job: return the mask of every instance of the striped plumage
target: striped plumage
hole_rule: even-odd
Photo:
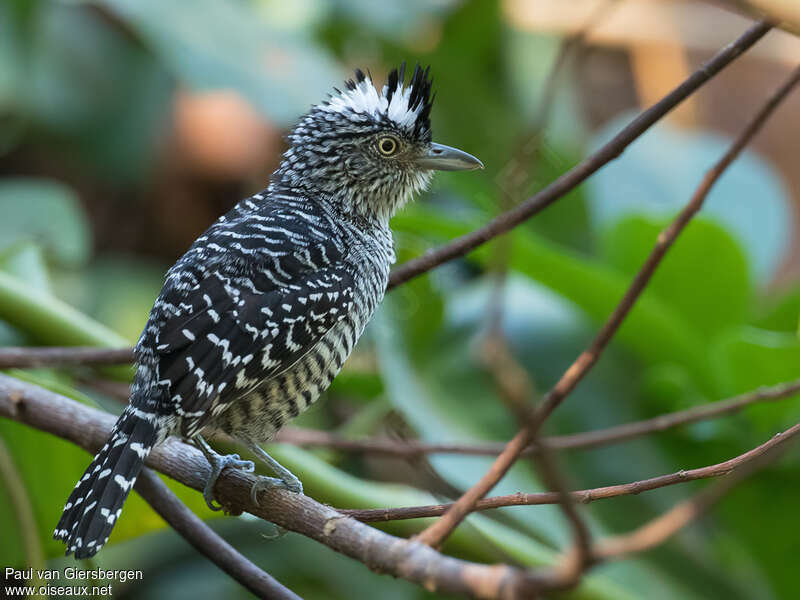
[[[346,89],[311,109],[289,136],[290,146],[267,189],[245,200],[213,224],[170,269],[136,349],[137,370],[128,407],[119,418],[110,437],[73,490],[55,533],[78,558],[94,555],[105,543],[150,449],[171,434],[195,440],[211,461],[214,472],[205,491],[209,506],[218,470],[227,466],[251,469],[252,463],[214,454],[200,436],[223,432],[244,443],[278,474],[282,484],[297,492],[303,490],[298,481],[260,449],[286,423],[318,399],[341,368],[383,296],[394,255],[388,219],[415,193],[426,187],[433,169],[477,168],[481,163],[467,154],[430,142],[430,80],[418,66],[408,85],[404,85],[403,70],[392,72],[381,94],[359,70]],[[277,480],[263,477],[267,485]]]

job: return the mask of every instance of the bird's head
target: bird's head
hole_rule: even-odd
[[[300,121],[288,137],[290,144],[275,178],[283,185],[322,195],[346,212],[386,223],[413,194],[424,189],[430,181],[433,170],[471,170],[484,167],[478,159],[460,150],[432,142],[430,115],[432,103],[429,67],[424,70],[417,65],[407,84],[404,80],[405,64],[390,72],[386,83],[380,91],[375,88],[370,77],[357,69],[355,79],[346,81],[344,91],[337,89],[323,102],[313,107]]]

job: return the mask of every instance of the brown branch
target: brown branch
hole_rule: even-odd
[[[773,402],[800,394],[800,379],[762,388],[730,398],[644,420],[592,431],[539,438],[540,442],[555,450],[595,448],[622,442],[672,428],[735,413],[750,405],[765,402]],[[430,453],[440,453],[497,456],[506,445],[500,442],[463,444],[453,443],[428,443],[378,438],[359,440],[351,440],[333,433],[311,429],[287,427],[279,432],[276,441],[303,446],[332,448],[339,450],[377,454],[385,454],[411,458]],[[521,456],[534,455],[537,451],[537,446],[529,445]]]
[[[505,335],[498,323],[490,327],[480,347],[480,358],[493,380],[499,396],[517,418],[521,426],[530,418],[531,405],[529,400],[536,392],[534,383],[526,370],[515,358],[508,343]],[[498,309],[497,316],[501,315]]]
[[[284,600],[301,600],[301,598],[258,567],[226,542],[203,521],[187,508],[180,500],[152,470],[145,468],[139,476],[135,485],[136,490],[167,523],[196,549],[225,572],[251,592],[260,598]]]
[[[536,457],[536,465],[543,483],[555,493],[559,505],[567,520],[572,531],[572,549],[565,554],[554,570],[551,586],[555,589],[565,589],[570,588],[578,584],[583,572],[590,566],[592,559],[592,537],[587,525],[578,509],[574,498],[570,492],[560,470],[557,465],[552,450],[545,445],[539,444],[540,451]]]
[[[786,444],[800,432],[800,423],[781,434],[775,436],[770,447],[740,465],[735,472],[691,498],[678,504],[663,514],[628,534],[608,538],[599,542],[592,552],[594,561],[617,559],[632,553],[644,551],[660,544],[707,511],[736,485],[744,479],[782,455],[786,449]]]
[[[699,468],[684,470],[647,479],[623,484],[574,491],[570,492],[575,502],[582,504],[629,495],[636,495],[644,492],[697,480],[720,477],[730,473],[781,444],[787,439],[800,433],[800,425],[796,425],[791,428],[774,436],[766,442],[738,456],[719,463]],[[434,517],[445,514],[452,504],[432,505],[395,508],[367,509],[339,509],[340,512],[361,521],[369,522]],[[481,499],[472,509],[478,511],[513,506],[529,506],[559,503],[558,493],[553,492],[523,493]]]
[[[371,528],[341,512],[320,504],[308,497],[276,489],[263,492],[258,505],[252,503],[249,493],[254,480],[250,474],[228,469],[223,472],[215,488],[216,497],[234,513],[245,511],[318,541],[367,565],[370,569],[416,582],[430,590],[466,594],[479,598],[513,600],[531,597],[557,588],[561,580],[551,568],[529,572],[505,565],[481,565],[444,556],[432,549],[413,540],[404,540]],[[38,387],[0,374],[0,415],[63,438],[93,452],[105,442],[115,419],[112,415],[88,407]],[[755,459],[800,433],[800,424],[743,455],[720,464],[626,485],[571,493],[577,502],[589,502],[600,498],[635,493],[674,483],[724,475]],[[206,458],[193,447],[174,439],[155,448],[148,459],[149,466],[194,489],[201,490],[210,471]],[[558,502],[557,493],[527,495],[537,501],[516,504],[537,504]],[[506,501],[496,506],[509,506]]]
[[[394,270],[391,274],[388,289],[395,287],[446,262],[465,255],[479,246],[509,231],[536,214],[572,190],[601,168],[621,155],[628,146],[680,103],[763,37],[772,27],[771,22],[761,21],[753,26],[738,39],[718,53],[663,99],[644,111],[607,144],[546,187],[516,207],[497,216],[484,226],[409,261]]]
[[[710,169],[688,203],[668,227],[659,234],[655,246],[610,317],[587,349],[578,357],[536,407],[529,423],[509,443],[484,476],[458,500],[444,516],[420,534],[419,540],[432,546],[439,546],[464,518],[479,499],[484,497],[508,471],[528,444],[533,440],[542,424],[592,368],[642,293],[668,250],[693,217],[700,209],[713,186],[762,126],[780,103],[800,80],[800,67],[795,69],[789,78],[772,94],[735,140],[723,157]]]
[[[92,347],[5,347],[0,349],[0,369],[19,368],[32,368],[58,366],[93,365],[116,365],[133,363],[134,357],[132,348],[120,348],[116,349]]]
[[[606,15],[618,0],[605,0],[594,9],[578,31],[561,39],[556,56],[541,86],[541,97],[535,114],[530,125],[525,132],[518,136],[514,145],[515,149],[505,167],[499,171],[496,181],[499,194],[498,208],[500,212],[505,212],[518,204],[527,187],[535,178],[535,164],[541,148],[544,130],[556,99],[559,77],[568,63],[568,59],[581,48],[588,34]],[[490,337],[501,325],[508,268],[511,256],[512,240],[504,236],[495,245],[489,271],[493,273],[494,284],[486,312],[487,333]]]
[[[467,594],[476,598],[514,600],[533,597],[548,590],[550,569],[527,571],[506,565],[482,565],[445,556],[430,548],[413,540],[404,540],[372,528],[306,496],[275,488],[260,493],[258,505],[250,498],[255,476],[235,469],[225,469],[215,487],[215,497],[233,513],[246,512],[308,537],[361,562],[374,571],[406,579],[423,586],[430,591]],[[104,443],[115,421],[114,416],[83,405],[54,393],[5,375],[0,375],[0,415],[63,438],[93,453]],[[171,439],[153,449],[147,460],[148,466],[196,490],[202,490],[210,473],[208,462],[198,450],[175,439]]]
[[[653,418],[583,433],[543,438],[552,449],[584,449],[609,445],[644,436],[654,432],[660,432],[677,426],[694,423],[715,418],[721,416],[735,413],[752,404],[776,401],[794,396],[800,393],[800,379],[768,387],[763,387],[731,398],[684,410],[657,416]]]
[[[538,438],[534,436],[533,443],[538,449],[535,458],[535,465],[544,484],[555,493],[560,507],[566,518],[572,532],[573,543],[572,548],[559,562],[549,577],[548,588],[562,590],[577,585],[583,572],[590,565],[592,557],[592,540],[588,527],[577,508],[551,450],[546,444],[542,444]],[[518,413],[524,423],[528,416],[528,400],[533,389],[533,383],[524,367],[520,365],[510,348],[506,337],[501,329],[497,328],[488,336],[493,342],[495,351],[488,356],[487,366],[500,396],[504,398],[507,404],[518,409]]]

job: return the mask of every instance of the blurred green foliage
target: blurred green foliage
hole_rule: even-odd
[[[338,0],[200,2],[7,0],[0,4],[0,157],[15,159],[0,175],[0,344],[126,345],[137,338],[172,256],[122,255],[95,249],[98,235],[71,182],[105,191],[111,210],[121,210],[131,189],[145,193],[167,155],[159,150],[170,121],[175,90],[234,89],[270,122],[284,128],[355,66],[383,71],[402,60],[431,64],[438,92],[433,118],[435,138],[478,154],[488,167],[482,175],[440,175],[431,193],[393,221],[401,261],[483,223],[498,211],[503,172],[533,118],[560,40],[512,28],[496,1],[381,2]],[[798,376],[800,287],[767,288],[788,246],[789,200],[773,169],[748,153],[723,178],[704,211],[677,242],[600,363],[552,419],[557,433],[597,428],[677,410]],[[509,236],[511,274],[503,296],[503,326],[517,355],[541,391],[556,381],[621,297],[661,230],[724,148],[725,140],[660,124],[611,167]],[[404,434],[431,441],[507,440],[516,430],[515,420],[500,400],[478,355],[493,291],[489,270],[497,248],[491,244],[391,293],[326,401],[300,419],[300,424],[355,436]],[[646,555],[599,568],[572,596],[579,598],[789,598],[799,593],[791,553],[800,475],[785,461],[743,485],[712,518]],[[562,461],[580,488],[623,482],[724,460],[748,449],[798,419],[797,401],[788,400],[598,451],[567,453]],[[339,507],[372,507],[425,503],[472,484],[492,462],[486,457],[436,455],[410,466],[388,459],[275,446],[272,454],[301,476],[310,495]],[[146,582],[119,594],[137,598],[246,597],[242,589],[185,546],[135,494],[97,564],[109,568],[143,568]],[[379,576],[299,535],[268,542],[266,524],[245,518],[213,521],[234,544],[305,598],[433,598],[416,586]],[[60,544],[48,539],[68,493],[89,457],[60,440],[4,420],[0,428],[30,500],[38,530],[23,531],[0,480],[0,564],[24,565],[24,537],[40,537],[49,566],[65,565]],[[568,530],[556,506],[509,508],[469,518],[445,549],[468,559],[531,565],[548,563],[568,541]],[[564,77],[532,172],[531,192],[552,180],[620,127],[618,120],[594,136],[577,115],[574,83]],[[689,485],[591,505],[585,510],[597,535],[633,528],[696,488]],[[120,406],[85,383],[88,372],[39,370],[13,374],[115,411]],[[542,489],[530,465],[522,460],[496,488],[496,494]],[[170,484],[198,515],[212,517],[197,494]],[[426,523],[412,521],[385,525],[392,532],[408,536]],[[128,368],[106,373],[126,380]]]

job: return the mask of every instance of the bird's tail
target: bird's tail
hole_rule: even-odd
[[[76,558],[92,557],[105,544],[122,509],[123,504],[134,484],[152,447],[156,442],[158,432],[155,414],[128,406],[116,423],[108,440],[92,461],[68,498],[61,518],[54,532],[54,538],[63,540],[67,547],[66,555],[74,552]]]

